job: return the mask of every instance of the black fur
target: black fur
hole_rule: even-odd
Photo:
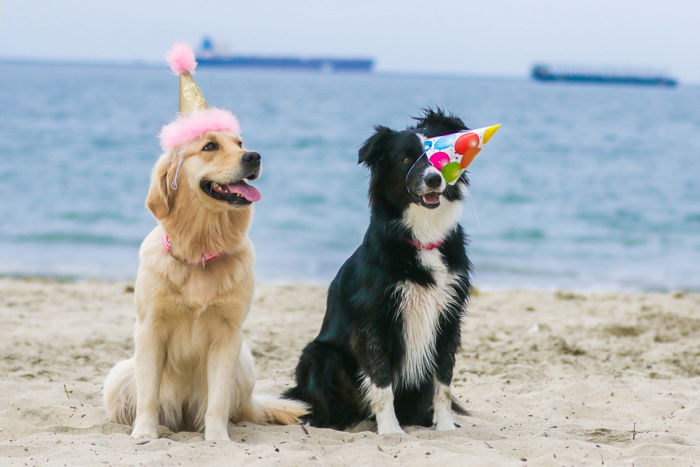
[[[434,378],[445,384],[451,383],[456,351],[460,348],[460,326],[469,294],[470,265],[465,248],[467,239],[459,223],[449,232],[439,250],[450,272],[458,274],[460,279],[452,286],[453,305],[442,311],[436,337],[435,373],[422,375],[422,380],[412,383],[400,380],[404,358],[403,318],[398,311],[400,295],[394,293],[398,284],[409,281],[424,287],[435,284],[433,273],[419,262],[417,249],[406,241],[413,238],[412,233],[401,221],[405,209],[412,203],[420,203],[420,197],[412,192],[411,171],[428,161],[414,163],[423,153],[422,144],[416,133],[431,137],[468,129],[460,119],[438,110],[426,110],[415,126],[401,132],[378,126],[359,151],[359,162],[367,165],[371,171],[369,194],[371,211],[371,220],[363,242],[341,268],[329,288],[326,313],[319,335],[304,348],[296,370],[296,387],[285,392],[285,397],[300,400],[309,404],[311,410],[306,419],[313,426],[346,429],[372,416],[361,390],[362,375],[367,375],[374,385],[383,388],[391,384],[394,392],[396,415],[401,425],[432,425]],[[458,185],[468,183],[465,174],[454,187],[448,185],[442,196],[449,200],[461,200],[463,195]],[[464,410],[453,402],[453,411],[464,414]]]

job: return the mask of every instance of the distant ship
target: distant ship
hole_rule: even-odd
[[[532,78],[539,81],[558,81],[581,82],[612,84],[648,85],[653,86],[666,86],[673,87],[678,85],[677,80],[657,71],[652,71],[644,70],[640,71],[613,69],[588,70],[572,67],[555,66],[540,64],[536,64],[532,70]]]
[[[374,60],[370,58],[349,58],[319,57],[309,58],[289,56],[275,56],[235,55],[222,53],[210,38],[204,36],[197,55],[198,65],[203,66],[238,68],[273,69],[286,69],[325,72],[371,72],[374,66]]]

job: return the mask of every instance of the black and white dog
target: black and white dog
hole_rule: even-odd
[[[468,129],[461,120],[438,109],[426,111],[415,126],[399,132],[379,125],[359,151],[359,161],[371,169],[370,192],[371,221],[362,243],[341,268],[329,288],[326,313],[319,335],[304,348],[296,370],[296,387],[286,390],[285,397],[304,401],[311,407],[306,419],[313,426],[346,429],[374,415],[379,434],[402,433],[401,425],[435,426],[439,431],[455,428],[452,412],[467,413],[451,398],[450,389],[456,353],[460,346],[460,326],[470,291],[470,264],[465,251],[466,238],[459,223],[467,180],[464,173],[455,185],[446,185],[442,176],[423,155],[423,139]]]

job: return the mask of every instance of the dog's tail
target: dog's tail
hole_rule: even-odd
[[[308,413],[307,407],[301,402],[293,400],[275,398],[270,396],[264,396],[256,395],[251,398],[248,404],[244,406],[241,412],[240,419],[246,421],[258,424],[280,424],[282,425],[299,423],[302,416]]]
[[[451,407],[454,412],[460,415],[462,415],[469,416],[470,414],[459,402],[456,398],[452,397],[452,400]]]
[[[120,424],[131,425],[135,417],[136,407],[136,392],[134,372],[135,360],[132,358],[118,362],[112,369],[104,384],[103,401],[109,420]]]

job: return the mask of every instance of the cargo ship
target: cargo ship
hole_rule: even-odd
[[[552,82],[560,81],[567,82],[576,82],[610,84],[620,84],[673,87],[679,85],[676,79],[657,71],[651,71],[645,70],[639,71],[615,69],[599,69],[599,70],[538,64],[532,67],[532,78],[539,81]]]
[[[284,69],[320,72],[372,72],[374,65],[374,60],[370,58],[303,57],[285,56],[236,55],[224,53],[218,48],[210,38],[204,37],[197,53],[197,58],[199,66],[259,69]]]

